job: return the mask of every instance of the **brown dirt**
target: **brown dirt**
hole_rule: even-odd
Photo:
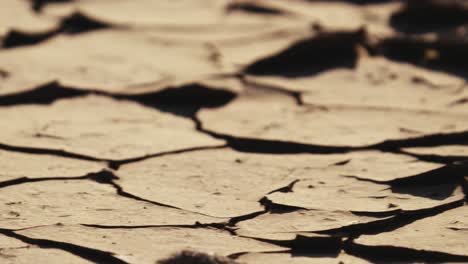
[[[468,192],[468,62],[468,6],[463,1],[449,0],[400,1],[240,0],[11,0],[0,2],[0,182],[0,263],[186,263],[190,264],[279,263],[365,263],[468,262],[468,214],[466,205]]]

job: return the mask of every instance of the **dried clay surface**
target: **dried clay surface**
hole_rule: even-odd
[[[179,0],[5,0],[0,2],[0,263],[224,264],[391,263],[468,263],[468,206],[468,7],[464,1],[450,0],[398,1],[386,0]]]

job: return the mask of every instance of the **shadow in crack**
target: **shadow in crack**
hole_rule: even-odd
[[[161,111],[168,112],[185,117],[192,117],[202,108],[215,108],[223,106],[233,100],[238,95],[233,92],[223,89],[212,88],[202,85],[194,83],[178,87],[169,87],[163,90],[157,92],[138,95],[116,96],[119,99],[125,99],[135,101],[149,107],[155,108]]]
[[[71,98],[84,95],[91,93],[84,90],[75,89],[62,86],[56,82],[52,82],[40,86],[33,89],[12,94],[0,96],[0,106],[8,106],[24,104],[50,104],[59,99]]]
[[[31,2],[31,6],[34,11],[36,12],[40,12],[44,6],[45,6],[49,3],[63,3],[72,2],[75,0],[28,0]]]
[[[292,249],[291,254],[293,256],[321,257],[329,257],[336,258],[340,254],[342,247],[343,242],[341,237],[331,237],[311,236],[297,235],[290,245]]]
[[[462,1],[438,1],[429,0],[419,1],[408,1],[403,8],[392,15],[390,21],[391,26],[401,32],[410,33],[422,33],[438,31],[457,27],[468,23],[468,7],[464,6],[463,5]]]
[[[468,175],[468,163],[455,163],[424,173],[404,178],[396,179],[388,183],[391,186],[392,192],[410,194],[416,196],[420,196],[437,200],[443,200],[451,196],[457,187],[461,186],[462,182],[464,176]]]
[[[238,11],[245,12],[252,14],[271,15],[282,15],[286,13],[282,10],[272,7],[253,2],[232,2],[226,6],[226,12],[230,13]]]
[[[315,235],[296,235],[293,239],[287,240],[277,240],[261,238],[251,237],[246,237],[260,241],[288,248],[291,249],[281,253],[289,253],[293,256],[298,257],[300,256],[305,257],[324,257],[335,258],[339,255],[341,251],[343,246],[343,242],[342,237],[338,236],[325,236]],[[276,252],[269,252],[272,253],[278,253]],[[267,254],[267,252],[263,252]]]
[[[468,160],[468,156],[466,155],[448,155],[428,154],[421,154],[413,153],[401,150],[397,150],[399,151],[393,151],[396,153],[411,156],[417,159],[417,160],[431,162],[444,164],[448,164],[461,161],[464,161]]]
[[[51,149],[41,148],[29,147],[9,145],[4,143],[0,143],[0,149],[15,152],[35,154],[42,155],[52,155],[57,156],[77,159],[84,160],[102,162],[107,160],[105,160],[101,159],[81,154],[68,152],[63,150]]]
[[[94,263],[106,263],[125,264],[128,263],[124,261],[115,256],[114,253],[91,248],[73,244],[64,242],[51,240],[47,239],[41,239],[28,237],[7,229],[0,229],[0,234],[16,239],[28,244],[37,246],[41,248],[48,248],[62,250],[77,256]]]
[[[103,91],[93,90],[77,89],[63,86],[57,82],[51,82],[29,90],[0,96],[0,106],[8,106],[26,104],[51,104],[57,100],[82,96],[91,94],[95,94],[109,97],[120,100],[127,100],[136,102],[149,107],[157,109],[161,111],[168,112],[184,117],[190,117],[194,116],[196,112],[202,108],[213,108],[220,107],[228,103],[238,95],[228,90],[212,88],[198,84],[191,84],[178,87],[170,87],[154,92],[133,95],[115,94]]]
[[[228,142],[228,146],[235,150],[242,152],[249,153],[256,153],[279,154],[288,154],[311,153],[322,154],[345,153],[350,151],[357,150],[360,148],[347,147],[331,146],[326,146],[307,144],[292,142],[281,141],[277,140],[268,140],[249,138],[234,137],[232,136],[217,134],[213,136],[219,138],[224,139]]]
[[[77,34],[91,31],[113,27],[115,27],[107,23],[96,20],[78,12],[76,12],[67,17],[64,17],[61,21],[59,25],[56,29],[47,32],[37,33],[30,33],[17,31],[13,30],[8,33],[2,40],[2,48],[14,48],[24,46],[37,44],[42,42],[59,34]]]
[[[361,181],[365,181],[380,184],[389,185],[392,192],[397,193],[401,193],[438,200],[444,200],[449,197],[452,196],[457,187],[461,186],[462,182],[464,176],[468,175],[468,163],[457,163],[444,166],[443,167],[419,174],[402,178],[400,178],[388,181],[380,181],[354,176],[347,176]]]
[[[442,252],[434,251],[419,250],[410,248],[391,246],[372,246],[357,244],[351,241],[346,243],[344,247],[346,253],[368,260],[374,263],[429,263],[448,263],[461,262],[465,263],[468,262],[468,255],[456,255]]]
[[[353,4],[359,5],[376,4],[382,3],[395,2],[395,0],[307,0],[310,2],[347,2]]]
[[[309,210],[304,208],[300,207],[275,203],[266,197],[264,197],[258,202],[265,208],[265,212],[267,212],[271,214],[287,214],[287,213],[299,211],[304,210]]]
[[[394,37],[382,40],[377,46],[377,52],[392,60],[410,63],[420,67],[427,68],[433,70],[444,72],[464,78],[468,79],[468,55],[468,41],[452,39],[425,40],[420,38],[406,37]]]
[[[283,154],[315,153],[316,154],[328,154],[345,153],[353,151],[368,149],[368,147],[357,147],[335,146],[327,146],[308,144],[293,142],[276,140],[272,140],[238,137],[214,132],[204,128],[202,122],[195,115],[192,119],[196,126],[197,131],[216,138],[225,140],[227,142],[227,146],[237,151],[247,153]]]
[[[364,42],[365,38],[365,30],[361,30],[354,32],[345,32],[321,33],[318,35],[298,42],[277,54],[259,60],[248,66],[244,70],[245,73],[253,75],[276,75],[288,77],[296,77],[314,75],[333,68],[354,68],[356,64],[358,55],[356,49],[356,45]]]
[[[167,258],[162,260],[157,261],[156,264],[240,264],[228,258],[211,254],[206,254],[206,253],[187,250],[182,251],[178,252]]]
[[[392,192],[396,193],[409,194],[415,196],[423,197],[441,201],[446,199],[453,195],[455,191],[459,185],[456,183],[449,183],[445,184],[438,184],[430,186],[411,186],[413,187],[407,186],[402,187],[400,186],[392,187]]]
[[[380,213],[368,212],[352,212],[357,215],[362,216],[378,217],[379,219],[370,222],[353,224],[331,229],[311,232],[326,235],[335,236],[358,237],[362,235],[372,235],[384,232],[390,232],[410,224],[418,220],[437,215],[451,209],[464,206],[464,199],[460,199],[455,201],[429,208],[427,208],[411,211],[404,211],[400,209],[391,212],[391,214],[385,215]]]
[[[393,140],[387,140],[380,143],[373,145],[367,147],[373,149],[378,149],[384,151],[393,151],[397,150],[401,148],[420,147],[442,146],[445,145],[468,145],[468,131],[462,131],[464,132],[443,133],[427,135],[405,139]]]
[[[90,31],[108,28],[113,27],[110,24],[97,20],[78,12],[75,12],[61,21],[60,26],[57,32],[61,33],[72,34],[77,34]]]
[[[17,47],[37,44],[46,40],[51,37],[55,35],[56,33],[55,31],[40,33],[29,33],[13,30],[11,30],[2,40],[1,45],[2,43],[1,47],[6,49],[11,48]]]

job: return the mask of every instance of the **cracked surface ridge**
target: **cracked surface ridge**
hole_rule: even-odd
[[[390,0],[139,0],[4,0],[0,2],[0,263],[69,263],[164,264],[449,263],[468,263],[468,7],[463,0],[394,1]]]

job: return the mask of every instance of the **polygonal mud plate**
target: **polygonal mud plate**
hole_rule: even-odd
[[[306,91],[302,97],[306,104],[326,106],[343,106],[365,108],[383,108],[411,110],[466,112],[466,107],[452,104],[465,96],[464,91],[461,87],[462,80],[446,74],[421,69],[407,64],[397,63],[381,58],[362,58],[356,70],[351,71],[339,70],[327,72],[315,78],[305,78],[297,80],[291,80],[290,83]]]
[[[443,167],[443,165],[436,163],[421,161],[409,156],[383,152],[375,151],[361,151],[357,152],[352,152],[345,154],[321,155],[322,159],[329,159],[329,165],[320,167],[312,164],[310,165],[311,174],[315,173],[323,175],[331,175],[330,177],[339,176],[355,176],[364,179],[368,179],[380,182],[387,182],[395,180],[407,178],[416,175],[427,173],[431,173],[432,171]],[[338,160],[338,162],[332,162]]]
[[[359,258],[342,253],[337,255],[325,256],[315,256],[317,255],[304,256],[298,255],[298,256],[288,253],[273,253],[253,253],[240,256],[237,260],[241,263],[258,264],[262,264],[266,263],[273,264],[281,264],[285,263],[298,264],[308,264],[312,263],[316,264],[343,263],[364,264],[369,262]]]
[[[27,177],[28,178],[59,177],[75,177],[82,176],[88,173],[97,172],[101,170],[105,165],[99,163],[57,156],[32,154],[0,150],[0,162],[2,165],[0,168],[0,182],[3,182],[19,178]]]
[[[113,226],[140,226],[151,225],[155,226],[166,225],[193,225],[197,222],[204,223],[221,222],[227,219],[213,218],[175,209],[135,200],[117,195],[115,190],[111,185],[99,184],[90,180],[62,180],[58,181],[48,181],[22,184],[1,189],[0,196],[0,204],[2,205],[0,227],[13,229],[44,225],[50,225],[58,223],[67,224],[81,224]]]
[[[2,235],[0,235],[0,262],[6,264],[18,264],[41,263],[59,263],[82,264],[91,264],[92,262],[86,260],[62,250],[47,248],[42,248],[35,246],[29,245],[19,240]]]
[[[47,17],[36,14],[32,11],[29,1],[17,0],[10,0],[6,1],[0,1],[0,39],[9,32],[13,30],[18,31],[24,33],[34,34],[35,33],[43,33],[54,30],[57,25],[57,20],[50,17]]]
[[[88,96],[58,101],[51,105],[41,106],[18,106],[10,108],[0,108],[2,132],[0,132],[0,141],[16,146],[63,150],[102,159],[110,159],[114,160],[132,158],[163,152],[203,146],[219,145],[222,141],[211,138],[196,131],[192,122],[184,118],[150,109],[132,102],[114,100],[99,96]]]
[[[223,108],[218,109],[202,110],[198,115],[206,129],[219,133],[240,137],[254,138],[331,146],[362,146],[374,144],[387,140],[397,140],[438,133],[460,132],[468,129],[467,115],[457,114],[431,113],[396,110],[347,108],[336,107],[325,110],[307,106],[301,107],[278,100],[263,100],[243,98],[239,98]]]
[[[226,256],[241,252],[258,252],[280,250],[284,250],[284,248],[261,242],[252,239],[242,238],[230,235],[228,232],[215,229],[203,228],[189,229],[191,228],[164,228],[120,229],[102,229],[78,226],[47,226],[17,232],[30,237],[51,239],[111,252],[117,257],[131,263],[155,263],[155,261],[166,258],[172,254],[180,251],[186,249],[217,254],[217,255]]]
[[[303,20],[312,22],[324,28],[337,30],[350,29],[354,29],[366,26],[371,33],[387,34],[392,32],[388,23],[389,18],[392,12],[400,7],[400,3],[379,4],[365,6],[356,5],[342,1],[325,2],[296,0],[286,1],[258,1],[267,3],[272,7],[290,13]]]
[[[45,7],[43,11],[47,14],[55,16],[66,17],[75,12],[79,12],[92,20],[99,21],[115,26],[120,26],[136,28],[155,29],[162,31],[196,31],[201,32],[205,31],[232,30],[248,30],[254,28],[259,29],[287,23],[290,24],[294,23],[293,17],[284,14],[268,15],[255,13],[241,12],[246,10],[232,10],[232,1],[222,0],[211,0],[203,1],[199,0],[189,1],[185,0],[176,2],[165,0],[143,0],[138,2],[127,0],[114,1],[110,3],[107,1],[86,1],[77,1],[66,4],[52,4]]]
[[[337,211],[307,210],[296,210],[291,212],[270,213],[264,214],[248,220],[240,222],[236,225],[239,229],[236,230],[236,234],[249,237],[255,237],[259,238],[281,240],[285,235],[304,232],[315,232],[340,228],[344,226],[366,223],[378,220],[383,218],[378,218],[363,216],[359,216],[349,212]]]
[[[427,162],[416,162],[411,158],[401,155],[373,152],[327,155],[290,155],[248,154],[226,149],[217,150],[207,150],[161,157],[146,160],[122,166],[117,173],[120,177],[118,183],[126,190],[145,198],[181,208],[214,216],[232,217],[257,212],[263,209],[259,202],[263,196],[279,189],[287,189],[299,179],[315,178],[317,174],[324,179],[329,177],[338,180],[337,175],[351,175],[383,181],[402,178],[426,172],[441,166]],[[387,188],[389,186],[363,183],[363,185],[375,186],[378,190]],[[298,174],[294,171],[308,170],[307,173]]]
[[[259,201],[262,197],[270,192],[288,185],[294,180],[288,176],[293,165],[308,160],[305,156],[289,157],[296,160],[286,164],[281,163],[282,157],[271,155],[247,155],[228,149],[220,149],[185,153],[146,160],[122,166],[118,172],[119,178],[118,183],[127,191],[138,194],[146,199],[157,201],[184,209],[198,212],[213,216],[224,217],[234,217],[264,210]]]
[[[301,34],[310,34],[310,26],[299,24],[301,25],[294,24],[292,25],[286,24],[275,25],[263,27],[255,27],[249,26],[229,29],[223,28],[223,25],[214,26],[211,30],[206,29],[202,30],[173,30],[155,29],[145,30],[145,33],[151,35],[152,40],[168,44],[172,43],[185,44],[201,43],[206,45],[209,49],[215,53],[220,46],[235,47],[247,53],[251,52],[248,48],[243,49],[242,44],[253,44],[257,39],[257,44],[261,46],[263,42],[268,41],[278,40],[282,37],[283,43],[289,43],[295,40],[291,37]],[[263,44],[265,49],[271,46],[268,44]],[[258,41],[259,38],[262,38],[262,43]],[[261,52],[259,49],[257,52]]]
[[[118,30],[103,30],[77,35],[59,36],[44,43],[33,46],[5,51],[0,54],[0,69],[8,73],[0,85],[3,94],[16,92],[56,80],[63,86],[96,90],[111,91],[132,90],[132,88],[150,84],[162,86],[174,86],[207,78],[220,72],[219,67],[211,60],[212,52],[203,43],[186,45],[153,41],[151,35],[143,32]]]
[[[393,192],[387,185],[376,184],[347,177],[324,173],[312,170],[295,171],[291,177],[302,179],[294,185],[292,192],[278,192],[267,195],[267,198],[274,203],[284,205],[307,209],[324,210],[332,211],[334,210],[358,212],[390,212],[399,209],[406,211],[411,211],[429,208],[455,201],[463,199],[463,193],[460,188],[453,187],[445,191],[448,193],[439,193],[435,196],[430,195],[435,191],[432,189],[425,189],[420,186],[414,186],[412,191],[418,194],[413,195],[404,193]]]
[[[450,254],[467,256],[468,260],[467,246],[468,228],[468,206],[462,206],[431,217],[428,217],[414,222],[391,232],[386,232],[374,235],[368,235],[362,236],[356,240],[356,243],[369,246],[380,246],[401,247],[419,250],[444,252]]]
[[[138,2],[125,0],[111,1],[94,1],[85,0],[83,1],[76,1],[69,3],[65,3],[51,4],[44,7],[43,12],[50,15],[58,15],[65,16],[78,11],[93,19],[116,25],[139,26],[164,26],[168,27],[196,25],[201,26],[212,24],[218,22],[222,15],[223,7],[227,1],[185,1],[187,0],[174,2],[166,0],[143,0]]]
[[[362,96],[359,92],[366,91],[371,92],[368,87],[364,88],[355,87],[354,83],[369,86],[379,86],[397,83],[404,84],[405,87],[394,87],[400,92],[408,92],[408,85],[419,86],[425,86],[428,90],[433,87],[432,92],[458,92],[462,89],[455,89],[463,86],[463,79],[451,75],[416,67],[410,64],[400,63],[388,60],[382,57],[369,57],[363,53],[358,59],[358,63],[354,69],[334,69],[327,71],[315,76],[302,76],[294,78],[288,78],[276,76],[254,76],[250,75],[246,77],[249,81],[273,85],[291,91],[303,92],[304,99],[314,100],[314,95],[320,95],[320,92],[327,94],[329,84],[333,90],[341,88],[343,92],[347,90],[343,87],[352,86],[356,92],[355,97]],[[335,104],[352,104],[340,97],[332,97],[328,100],[334,99],[340,102]],[[352,97],[353,101],[358,100]],[[381,100],[384,98],[375,98]]]
[[[247,77],[250,82],[277,87],[296,92],[301,92],[304,103],[319,106],[337,106],[363,108],[381,108],[436,111],[467,111],[465,106],[454,103],[466,97],[466,93],[462,87],[463,80],[447,74],[426,70],[407,64],[392,62],[380,57],[376,58],[362,57],[359,61],[356,69],[340,69],[330,70],[316,76],[307,76],[296,78],[285,78],[272,76],[262,77],[251,76]]]

